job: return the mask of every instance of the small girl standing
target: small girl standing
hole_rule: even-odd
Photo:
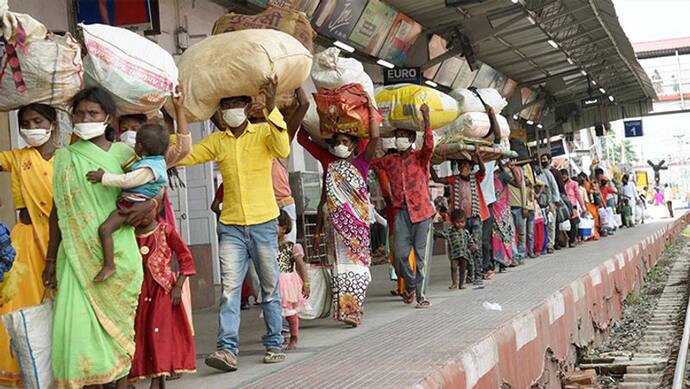
[[[291,232],[292,224],[290,216],[282,209],[278,218],[279,226],[278,230],[279,244],[278,262],[280,270],[280,274],[279,279],[282,313],[289,324],[290,332],[290,338],[287,349],[292,350],[296,349],[298,339],[299,325],[299,318],[298,314],[308,308],[308,304],[307,300],[310,293],[310,287],[304,261],[304,250],[300,244],[291,242],[286,240],[286,235]]]
[[[151,388],[165,388],[165,377],[182,373],[192,373],[196,372],[195,353],[195,345],[190,324],[182,302],[182,290],[187,277],[195,275],[195,267],[191,252],[173,227],[165,222],[158,222],[155,217],[157,213],[155,209],[136,229],[137,241],[143,261],[144,277],[135,322],[135,337],[136,347],[129,376],[129,382],[147,378],[151,379]],[[175,278],[172,268],[172,258],[175,254],[179,264],[179,278]]]

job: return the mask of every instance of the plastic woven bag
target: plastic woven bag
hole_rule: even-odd
[[[11,347],[19,362],[23,383],[26,388],[39,389],[53,388],[53,379],[51,359],[51,345],[53,310],[53,302],[50,300],[41,304],[12,312],[2,316],[2,321],[10,338]]]
[[[373,81],[365,71],[362,63],[353,58],[348,58],[340,57],[340,49],[331,47],[315,55],[311,72],[311,77],[317,89],[324,88],[335,89],[346,84],[360,84],[365,92],[369,95],[374,105],[376,105]]]
[[[88,54],[84,60],[85,75],[87,84],[101,86],[111,93],[121,114],[135,114],[140,113],[152,115],[161,109],[169,96],[175,89],[178,77],[178,70],[171,55],[155,43],[131,31],[121,28],[98,24],[86,25],[80,24]]]
[[[484,113],[486,111],[481,100],[493,108],[495,113],[498,114],[507,106],[507,102],[496,89],[489,88],[485,88],[481,89],[477,89],[477,93],[481,96],[480,100],[473,91],[466,89],[457,89],[450,92],[450,96],[456,99],[459,104],[459,109],[461,113],[474,112],[480,112]]]
[[[0,10],[0,29],[6,42],[4,52],[0,61],[0,111],[9,111],[33,103],[41,103],[63,109],[74,94],[83,87],[83,76],[80,44],[69,34],[59,36],[48,33],[42,24],[29,16]]]
[[[411,84],[399,84],[384,87],[376,91],[376,99],[379,109],[384,116],[383,131],[391,131],[396,128],[420,131],[422,130],[422,115],[419,109],[425,103],[429,106],[431,126],[434,130],[448,125],[458,118],[459,114],[457,101],[440,91],[427,87]]]
[[[370,118],[369,106],[369,98],[360,84],[347,84],[336,89],[321,88],[314,96],[320,121],[321,135],[324,137],[329,137],[336,133],[344,133],[362,137],[367,137],[369,132]]]

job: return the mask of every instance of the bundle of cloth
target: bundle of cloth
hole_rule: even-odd
[[[497,90],[489,88],[483,89],[454,89],[450,94],[458,103],[459,115],[455,120],[439,130],[445,135],[444,143],[457,143],[457,137],[461,137],[465,143],[472,143],[481,141],[499,144],[506,149],[510,148],[509,142],[510,128],[507,119],[499,113],[506,107],[507,102]],[[502,138],[496,140],[490,129],[490,122],[484,106],[485,103],[493,108]]]

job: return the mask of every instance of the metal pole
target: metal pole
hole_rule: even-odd
[[[680,61],[679,52],[677,49],[675,52],[677,63],[677,73],[676,82],[678,83],[678,87],[680,95],[681,105],[682,108],[685,108],[684,101],[684,100],[681,77],[681,66]]]

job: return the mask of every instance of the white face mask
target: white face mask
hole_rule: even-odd
[[[246,113],[244,108],[234,108],[230,109],[222,110],[222,115],[223,119],[227,125],[233,128],[236,128],[242,125],[247,119]]]
[[[124,132],[120,134],[120,138],[121,142],[122,142],[133,148],[135,148],[134,147],[136,143],[136,136],[137,132],[135,131],[130,130]]]
[[[382,138],[381,143],[382,141],[382,147],[384,151],[387,151],[391,149],[395,149],[396,147],[396,138]]]
[[[89,122],[87,123],[78,123],[74,124],[74,134],[80,138],[84,140],[89,140],[104,134],[107,127],[107,122]]]
[[[411,147],[412,143],[409,139],[409,138],[404,137],[406,138],[396,137],[395,142],[396,148],[400,151],[405,151],[409,149]]]
[[[352,151],[346,146],[341,144],[341,145],[336,146],[331,148],[331,153],[335,156],[339,158],[347,158],[351,155]]]
[[[20,128],[20,134],[24,141],[29,145],[33,147],[38,147],[44,145],[50,138],[52,130],[52,126],[50,129],[28,129]]]

